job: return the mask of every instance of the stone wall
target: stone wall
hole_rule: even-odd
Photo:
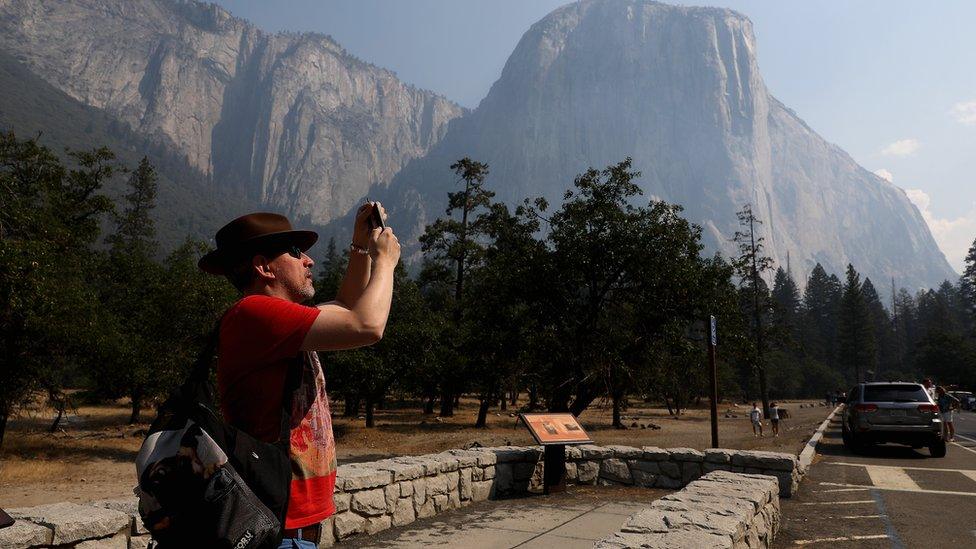
[[[356,535],[374,533],[484,500],[519,496],[542,488],[542,447],[496,447],[448,451],[437,454],[403,457],[339,466],[335,494],[336,514],[324,522],[322,547]],[[678,489],[711,472],[724,471],[776,477],[778,496],[789,497],[796,489],[800,474],[796,456],[781,453],[716,449],[702,451],[686,448],[665,449],[654,447],[600,446],[567,446],[567,480],[570,484],[621,485]],[[144,547],[148,539],[136,512],[135,502],[132,498],[84,505],[64,503],[8,511],[20,521],[14,527],[0,530],[0,547],[37,547],[54,544],[85,549]]]
[[[680,491],[664,496],[630,517],[621,530],[596,543],[595,549],[699,547],[717,548],[765,548],[771,545],[779,525],[780,513],[778,491],[775,479],[762,475],[738,474],[725,471],[714,471],[692,482]]]

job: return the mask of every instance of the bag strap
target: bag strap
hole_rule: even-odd
[[[290,448],[290,437],[292,408],[294,393],[300,386],[306,358],[305,352],[300,352],[287,371],[283,393],[278,442],[276,443],[286,449]],[[207,337],[207,343],[198,355],[191,372],[187,379],[187,384],[205,387],[209,387],[209,378],[211,369],[218,354],[219,340],[222,317],[216,323]]]

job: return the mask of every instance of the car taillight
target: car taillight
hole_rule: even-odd
[[[878,410],[878,406],[874,404],[856,404],[854,407],[855,410],[861,412],[874,412]]]
[[[938,406],[933,404],[923,404],[918,406],[918,411],[926,413],[935,413],[939,411]]]

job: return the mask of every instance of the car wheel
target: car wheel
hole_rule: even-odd
[[[941,458],[946,456],[947,450],[946,442],[943,440],[939,440],[929,445],[929,451],[931,456],[937,458]]]

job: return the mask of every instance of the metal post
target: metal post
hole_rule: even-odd
[[[544,450],[543,492],[546,496],[552,493],[563,492],[566,490],[566,472],[565,445],[557,444],[559,445],[545,445]]]
[[[718,422],[717,399],[718,395],[717,384],[716,352],[717,336],[717,324],[714,316],[709,316],[709,329],[708,346],[710,369],[710,408],[711,430],[711,442],[713,448],[719,448],[718,431]]]

